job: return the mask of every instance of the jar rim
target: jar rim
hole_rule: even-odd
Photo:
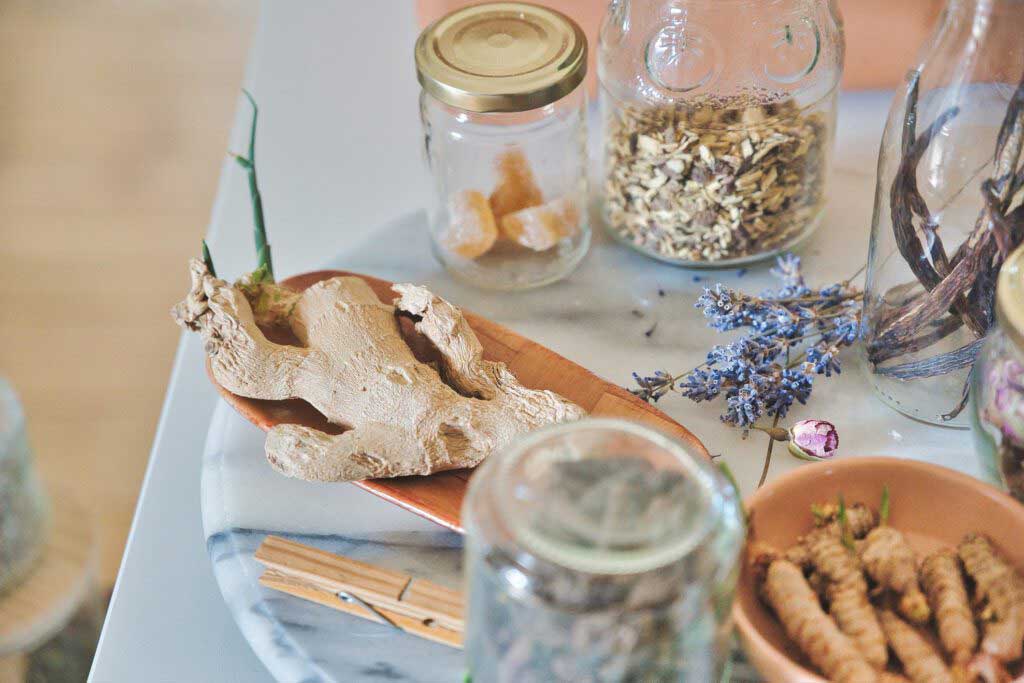
[[[486,493],[494,502],[494,512],[511,539],[521,550],[540,559],[577,571],[595,575],[624,575],[644,573],[666,567],[688,555],[705,543],[728,512],[725,499],[716,488],[716,479],[710,466],[683,444],[649,427],[625,420],[612,418],[590,418],[580,421],[556,425],[532,432],[498,456],[497,466],[490,477],[490,483],[513,481],[513,469],[546,442],[555,443],[561,437],[583,431],[603,432],[641,439],[666,456],[693,487],[699,498],[693,515],[684,528],[652,544],[625,552],[606,548],[589,549],[555,542],[543,534],[537,533],[518,516],[511,495],[497,495],[492,487]]]

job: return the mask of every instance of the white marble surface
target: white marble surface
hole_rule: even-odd
[[[215,575],[244,635],[276,678],[282,682],[375,680],[456,681],[462,669],[461,655],[452,650],[261,588],[256,581],[261,569],[251,555],[266,533],[282,534],[327,549],[458,587],[460,538],[352,486],[341,484],[316,484],[285,479],[271,469],[262,456],[263,434],[222,404],[215,412],[205,450],[202,485],[204,524]],[[450,300],[501,322],[627,387],[630,370],[683,369],[699,364],[717,334],[704,327],[701,313],[691,305],[703,286],[719,279],[756,292],[768,284],[767,266],[713,273],[680,270],[654,263],[599,234],[585,264],[567,280],[543,289],[516,295],[475,290],[451,279],[430,257],[425,216],[417,211],[379,228],[362,243],[346,250],[327,266],[398,280],[423,283]],[[795,409],[791,419],[814,416],[835,420],[842,436],[841,457],[885,453],[930,460],[978,474],[980,470],[963,433],[912,422],[892,412],[871,395],[862,375],[852,370],[837,378],[821,381],[811,407]],[[663,400],[663,408],[703,439],[711,451],[729,463],[746,492],[753,489],[762,468],[765,439],[753,436],[746,440],[719,421],[720,404],[694,405],[676,397]],[[854,216],[832,203],[826,230],[803,248],[812,282],[854,273],[863,237]],[[848,201],[871,194],[871,175],[839,164],[833,195]],[[769,474],[773,477],[800,464],[780,448]]]
[[[714,334],[705,329],[691,303],[702,285],[718,278],[756,291],[768,283],[765,267],[711,274],[663,266],[600,240],[581,271],[565,282],[535,293],[486,297],[458,286],[439,271],[422,244],[386,238],[388,231],[412,230],[428,190],[419,165],[419,131],[411,50],[416,31],[409,0],[369,3],[264,1],[246,81],[262,104],[259,150],[260,175],[277,269],[282,275],[309,269],[340,253],[338,264],[378,275],[425,281],[457,302],[493,318],[617,382],[628,383],[631,370],[684,369],[697,363]],[[450,537],[347,486],[317,488],[271,476],[262,459],[259,433],[220,407],[204,375],[199,340],[185,336],[179,349],[133,528],[91,679],[99,683],[127,681],[272,681],[233,623],[233,618],[275,673],[290,681],[302,670],[313,680],[360,680],[352,671],[389,679],[392,667],[422,681],[449,680],[459,664],[425,644],[396,646],[374,626],[325,609],[308,610],[287,598],[258,594],[248,556],[263,531],[298,532],[330,548],[382,562],[407,562],[452,584],[457,558]],[[861,266],[866,254],[878,144],[890,94],[870,93],[842,97],[836,166],[824,228],[802,248],[811,281],[845,277]],[[880,453],[927,460],[979,474],[967,433],[924,426],[894,413],[871,396],[866,381],[851,365],[841,377],[821,383],[810,408],[798,407],[791,419],[816,416],[835,420],[842,434],[840,457]],[[226,164],[209,232],[218,268],[235,275],[252,266],[251,220],[243,175]],[[712,452],[724,455],[748,492],[755,484],[763,458],[763,440],[744,440],[718,423],[719,405],[695,405],[671,396],[660,407],[700,435]],[[241,104],[231,140],[240,149],[248,121],[248,108]],[[219,489],[219,506],[206,505],[200,517],[200,470],[208,428],[202,471],[207,500]],[[213,565],[231,609],[226,609],[208,560],[205,528],[213,540]],[[419,551],[386,554],[372,541],[400,542]],[[798,465],[783,451],[772,464],[771,477]],[[353,516],[353,509],[377,512],[371,522]],[[252,534],[217,534],[231,528],[258,530]],[[642,333],[657,321],[659,326],[649,339]],[[360,660],[345,657],[358,644]],[[642,320],[629,313],[633,307],[645,311]],[[435,675],[435,656],[446,663]],[[387,31],[362,30],[370,26],[389,26]]]

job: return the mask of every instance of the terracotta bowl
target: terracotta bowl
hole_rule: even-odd
[[[847,502],[863,502],[877,508],[883,486],[889,486],[891,502],[890,523],[905,533],[919,556],[942,546],[954,547],[969,531],[987,534],[1003,554],[1020,569],[1024,568],[1024,507],[1009,496],[983,482],[950,469],[917,461],[880,457],[857,457],[803,466],[766,485],[744,501],[752,520],[750,538],[786,549],[812,527],[810,504],[834,500],[841,492]],[[772,613],[757,597],[753,577],[745,563],[739,582],[733,614],[748,659],[768,681],[791,683],[827,683],[788,639]]]

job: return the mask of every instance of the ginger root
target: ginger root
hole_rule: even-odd
[[[763,578],[760,584],[761,596],[776,614],[789,637],[821,672],[836,683],[875,683],[879,674],[868,662],[850,639],[840,631],[833,620],[822,610],[817,597],[798,566],[785,559],[778,559],[777,555],[763,550],[753,558]]]
[[[902,665],[907,676],[915,683],[953,683],[953,676],[941,656],[921,634],[890,610],[879,611],[879,618],[890,645]]]
[[[931,613],[927,600],[921,590],[918,582],[916,560],[912,548],[904,535],[895,528],[888,526],[880,526],[869,532],[859,550],[861,560],[869,576],[882,588],[891,590],[899,596],[898,610],[902,615],[915,624],[925,624],[930,618]]]
[[[313,481],[344,481],[414,475],[473,466],[517,435],[548,424],[578,419],[584,415],[582,408],[550,391],[529,390],[521,385],[504,364],[482,360],[482,347],[459,310],[421,287],[397,284],[395,306],[382,303],[365,281],[355,277],[336,277],[318,283],[301,293],[268,282],[243,282],[234,286],[212,275],[201,259],[190,262],[191,292],[172,312],[180,325],[201,333],[215,379],[229,391],[245,397],[270,400],[304,398],[333,423],[349,429],[337,436],[299,425],[282,423],[269,430],[265,448],[270,464],[283,474]],[[441,357],[441,373],[416,359],[401,335],[396,310],[419,317],[415,328],[437,348]],[[269,341],[259,326],[289,327],[302,346],[281,345]]]
[[[1024,579],[1000,555],[985,536],[978,534],[969,534],[958,547],[958,553],[966,571],[974,579],[976,596],[985,602],[985,608],[982,613],[985,634],[982,644],[982,650],[1004,662],[1021,658],[1024,639]]]
[[[933,612],[942,646],[957,665],[966,665],[977,647],[978,635],[956,552],[948,549],[943,549],[934,552],[925,558],[921,567],[921,581]]]

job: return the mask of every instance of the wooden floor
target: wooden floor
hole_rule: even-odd
[[[52,491],[71,490],[93,508],[100,541],[102,580],[109,585],[115,577],[148,456],[179,333],[167,313],[187,282],[183,264],[196,252],[206,227],[258,6],[247,0],[0,0],[0,293],[0,373],[11,379],[23,398],[38,462]]]

